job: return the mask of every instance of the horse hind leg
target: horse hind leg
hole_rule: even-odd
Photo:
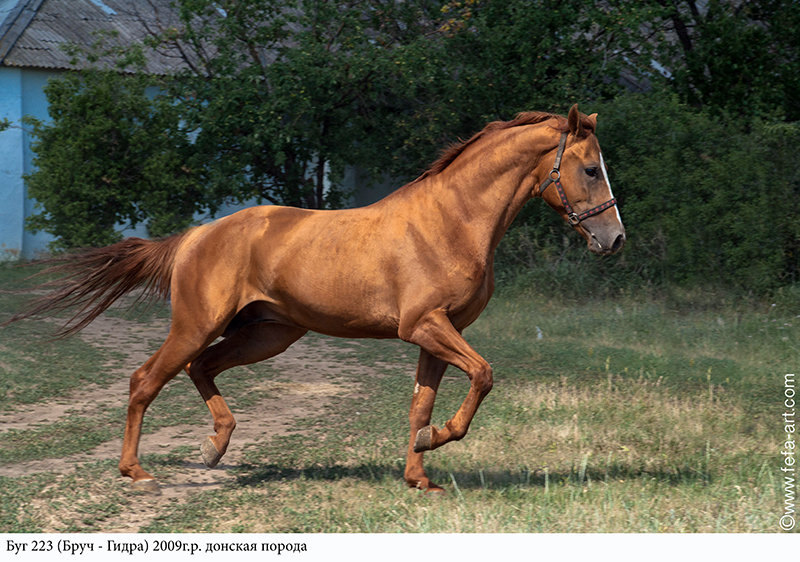
[[[126,423],[119,466],[120,474],[132,478],[134,489],[150,492],[158,492],[158,485],[154,477],[145,471],[138,460],[138,452],[143,418],[146,410],[167,382],[180,372],[181,368],[203,349],[207,343],[192,343],[190,338],[177,337],[172,331],[159,350],[141,367],[134,372],[130,380],[130,392]]]
[[[209,347],[191,363],[186,366],[186,370],[207,405],[214,421],[214,435],[208,436],[201,444],[201,456],[205,465],[213,469],[219,462],[227,450],[232,433],[236,426],[235,419],[214,381],[215,377],[222,372],[234,366],[256,363],[279,354],[304,335],[306,330],[268,322],[255,322],[240,327],[231,335],[217,344]]]

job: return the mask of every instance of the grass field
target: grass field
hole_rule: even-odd
[[[71,411],[67,403],[90,387],[96,393],[125,381],[107,366],[126,361],[125,348],[102,347],[86,336],[53,342],[47,339],[50,323],[32,320],[0,331],[0,417],[31,422],[0,427],[0,517],[0,532],[74,531],[231,532],[777,532],[784,499],[782,467],[784,375],[798,369],[800,312],[786,305],[739,300],[713,293],[620,296],[597,301],[518,288],[500,291],[482,317],[464,335],[495,367],[495,387],[479,411],[466,439],[425,455],[430,476],[449,490],[445,495],[426,495],[406,488],[401,480],[416,351],[406,343],[389,341],[343,341],[311,335],[291,363],[236,368],[217,379],[240,423],[233,438],[242,453],[223,468],[227,479],[209,488],[187,485],[158,498],[132,494],[116,471],[117,450],[76,460],[76,453],[99,451],[121,435],[125,408],[121,401]],[[183,374],[170,383],[147,413],[144,431],[156,435],[171,428],[193,434],[189,445],[180,441],[142,452],[143,462],[169,490],[171,478],[199,479],[209,471],[198,464],[197,444],[211,428],[210,417],[188,378]],[[315,385],[329,390],[315,407],[274,412],[290,425],[250,440],[243,419],[264,404],[284,404],[282,392],[299,388],[315,404],[314,384],[298,385],[298,373],[318,368],[316,353],[325,354],[325,369]],[[467,378],[455,369],[447,371],[434,413],[434,423],[442,424],[455,410],[467,391]],[[18,307],[25,285],[17,270],[0,268],[0,321]],[[143,329],[152,324],[164,325],[164,311],[157,308],[123,321],[143,328],[141,339],[154,351],[159,338]],[[36,419],[33,413],[67,401],[63,414]]]

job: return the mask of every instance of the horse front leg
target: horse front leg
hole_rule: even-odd
[[[426,425],[418,430],[414,440],[413,451],[419,453],[437,448],[451,441],[459,440],[465,436],[472,420],[481,402],[490,391],[493,384],[492,368],[463,338],[450,321],[445,311],[440,308],[421,317],[403,335],[406,340],[416,344],[433,356],[464,371],[470,379],[470,389],[465,399],[453,417],[440,429],[430,425]]]
[[[423,467],[423,452],[415,450],[414,446],[419,430],[430,424],[431,416],[438,387],[448,364],[432,355],[421,348],[416,374],[414,391],[409,412],[410,434],[404,478],[410,487],[430,491],[443,490],[427,478]]]

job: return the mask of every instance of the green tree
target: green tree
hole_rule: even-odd
[[[336,189],[347,165],[374,161],[387,143],[375,141],[382,133],[382,124],[402,100],[398,100],[395,87],[401,79],[404,57],[431,30],[429,4],[388,1],[327,2],[319,0],[213,2],[209,0],[185,0],[181,2],[182,28],[162,30],[156,41],[182,47],[189,70],[173,83],[173,92],[181,104],[187,125],[195,132],[195,162],[202,162],[203,177],[219,200],[229,196],[242,201],[254,197],[267,202],[317,208],[340,206],[342,193]]]
[[[341,180],[346,166],[356,166],[378,178],[411,179],[425,168],[439,149],[495,119],[507,119],[520,110],[563,111],[576,100],[584,111],[600,111],[600,137],[630,235],[627,251],[611,260],[573,261],[578,241],[545,205],[527,205],[508,241],[501,249],[499,263],[519,263],[534,258],[554,270],[576,263],[606,277],[620,270],[641,279],[669,282],[730,281],[761,291],[795,281],[800,270],[800,233],[793,218],[800,208],[794,150],[797,143],[799,3],[786,0],[744,2],[659,0],[588,3],[572,0],[450,0],[446,1],[354,0],[336,3],[319,0],[180,0],[180,26],[158,30],[150,42],[180,49],[186,69],[163,86],[162,95],[146,95],[153,78],[89,72],[52,85],[53,124],[37,127],[40,171],[29,182],[44,210],[30,224],[62,236],[64,246],[102,243],[115,238],[114,224],[147,221],[154,232],[165,232],[186,223],[194,212],[232,198],[320,208],[342,205]],[[787,212],[774,213],[776,200]]]
[[[762,292],[797,280],[799,233],[793,217],[800,202],[800,187],[790,148],[799,128],[782,120],[797,120],[799,3],[780,0],[699,3],[658,0],[643,2],[620,0],[599,4],[572,2],[510,2],[451,2],[455,30],[448,39],[448,50],[462,83],[459,107],[484,120],[509,116],[516,110],[530,108],[561,110],[572,101],[581,101],[583,110],[600,112],[599,134],[629,231],[629,243],[623,255],[613,258],[614,269],[596,260],[587,263],[578,242],[544,205],[527,205],[499,256],[501,264],[521,264],[555,270],[571,263],[607,276],[635,274],[649,281],[694,283],[723,282]],[[778,201],[788,210],[776,215],[774,205]],[[625,89],[648,90],[646,95],[633,95]],[[441,115],[446,109],[441,105],[433,111]]]
[[[44,230],[57,236],[56,249],[107,244],[119,239],[118,225],[132,226],[147,220],[151,236],[164,235],[186,226],[203,203],[196,176],[184,162],[190,144],[176,108],[170,99],[152,93],[152,78],[139,74],[123,74],[115,71],[94,69],[67,75],[49,82],[46,88],[51,121],[26,120],[33,126],[36,171],[26,177],[29,194],[36,199],[39,211],[28,218],[27,225],[31,230]]]
[[[652,48],[639,54],[639,64],[644,67],[650,57],[668,71],[666,79],[669,88],[693,106],[727,110],[732,114],[751,116],[784,118],[791,121],[800,119],[800,3],[793,0],[755,0],[751,1],[713,0],[702,2],[691,0],[651,0],[632,7],[625,2],[627,10],[648,10],[652,15],[648,24],[639,29],[651,37]]]

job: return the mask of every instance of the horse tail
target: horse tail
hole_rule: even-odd
[[[2,326],[27,318],[50,315],[67,309],[78,308],[77,312],[56,332],[56,337],[66,337],[83,329],[122,296],[140,288],[137,302],[157,298],[166,299],[169,293],[175,256],[186,232],[161,240],[149,240],[138,238],[129,238],[105,247],[88,249],[45,261],[51,266],[36,275],[58,274],[58,279],[44,283],[41,287],[53,288],[51,292],[34,300],[28,309],[7,320]]]

